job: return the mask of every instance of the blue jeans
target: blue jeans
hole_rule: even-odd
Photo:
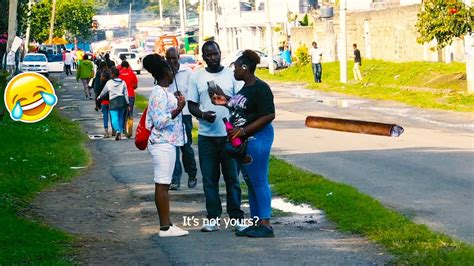
[[[109,110],[111,117],[113,129],[118,133],[123,133],[124,124],[125,108],[121,108],[119,109],[115,109]]]
[[[108,129],[108,124],[110,112],[109,111],[109,105],[105,105],[103,104],[101,105],[101,109],[103,116],[103,123],[104,129]]]
[[[134,107],[135,98],[134,96],[132,97],[129,96],[129,102],[130,112],[129,112],[131,117],[133,117],[133,113]]]
[[[244,214],[240,208],[241,202],[241,191],[237,171],[237,164],[235,160],[223,152],[228,137],[211,137],[199,135],[198,138],[198,143],[199,161],[203,179],[203,185],[206,201],[207,218],[211,219],[219,217],[222,213],[221,201],[219,195],[219,183],[221,168],[226,185],[227,199],[227,212],[231,218],[235,218],[238,219],[243,218]]]
[[[173,172],[172,183],[175,184],[180,184],[180,181],[182,174],[181,160],[179,158],[179,149],[182,153],[182,161],[185,171],[188,175],[188,177],[196,177],[197,170],[194,151],[192,147],[192,130],[193,126],[192,121],[192,115],[183,115],[182,118],[183,123],[185,126],[187,139],[187,143],[179,148],[177,146],[177,151],[175,167]]]
[[[314,77],[314,81],[317,83],[321,83],[322,73],[322,67],[321,63],[315,64],[313,62],[312,67]]]
[[[247,149],[247,154],[252,157],[252,162],[248,164],[242,164],[244,171],[245,169],[244,179],[247,183],[250,209],[252,219],[256,215],[260,220],[265,219],[270,219],[271,215],[271,193],[268,179],[269,171],[269,159],[271,147],[274,139],[274,131],[272,125],[268,124],[264,128],[257,132],[248,140]]]

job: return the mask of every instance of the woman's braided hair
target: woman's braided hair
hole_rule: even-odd
[[[157,80],[161,79],[162,78],[166,75],[167,71],[171,71],[171,67],[165,59],[165,58],[157,54],[148,54],[143,60],[143,67]]]
[[[256,68],[256,65],[260,63],[260,57],[257,53],[252,50],[246,49],[248,50],[244,50],[242,54],[237,60],[240,64],[245,65],[243,64],[247,65],[250,71],[250,72],[254,72]]]

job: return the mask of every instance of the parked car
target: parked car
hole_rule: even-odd
[[[238,51],[231,53],[227,56],[222,59],[222,65],[227,66],[233,68],[233,66],[236,60],[242,55],[243,51],[244,50],[238,50]],[[269,67],[269,63],[270,61],[268,55],[263,52],[257,50],[253,50],[260,56],[260,64],[257,65],[258,68],[267,68]],[[274,56],[273,57],[273,65],[274,69],[276,69],[283,68],[285,65],[281,57],[277,55],[276,55]]]
[[[190,55],[183,55],[185,54],[181,55],[180,54],[179,63],[188,66],[193,71],[197,70],[200,66],[200,63],[196,60],[194,56]]]
[[[137,73],[138,74],[140,74],[143,67],[143,65],[138,53],[132,52],[122,52],[118,54],[118,58],[123,55],[124,56],[126,57],[126,61],[130,64],[131,69]],[[119,58],[119,61],[116,62],[117,65],[120,64],[121,60]]]
[[[44,44],[39,47],[38,53],[42,53],[42,54],[46,55],[48,63],[48,72],[51,73],[61,73],[64,71],[63,50],[64,46],[58,45],[46,45]]]
[[[35,72],[43,74],[47,76],[48,76],[48,61],[46,55],[42,53],[29,53],[27,54],[26,54],[21,63],[20,66],[21,71],[26,72]]]

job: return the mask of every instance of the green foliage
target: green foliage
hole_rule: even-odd
[[[310,63],[310,57],[308,48],[303,44],[296,50],[295,55],[297,59],[297,63],[296,64],[300,66],[304,66]]]
[[[392,210],[386,208],[378,201],[361,193],[351,186],[330,181],[319,175],[313,174],[290,165],[283,161],[272,157],[270,161],[270,180],[276,193],[285,197],[297,203],[308,203],[324,211],[329,218],[337,224],[340,230],[347,231],[358,234],[362,234],[382,245],[391,253],[396,256],[393,262],[398,265],[471,265],[474,260],[474,247],[455,240],[443,234],[431,232],[425,225],[417,225],[402,215]]]
[[[75,37],[82,39],[89,39],[92,35],[91,30],[92,18],[95,13],[95,9],[91,1],[73,0],[58,0],[56,6],[56,11],[54,27],[54,36],[61,36],[66,35],[70,42]],[[32,6],[31,11],[31,16],[29,16],[29,22],[31,23],[31,38],[39,42],[42,42],[48,39],[51,16],[52,4],[51,0],[41,0]],[[25,26],[28,21],[24,21]]]
[[[172,0],[162,0],[162,5],[163,5],[162,9],[163,15],[164,17],[173,16],[178,12],[179,12],[179,8],[178,1]],[[150,3],[150,5],[145,9],[154,13],[159,14],[160,9],[159,4],[160,3]]]
[[[461,37],[470,32],[472,33],[474,17],[474,8],[466,6],[462,1],[458,0],[447,1],[445,0],[425,0],[423,3],[422,10],[418,15],[416,26],[418,33],[417,41],[420,43],[427,43],[433,40],[437,40],[437,48],[440,49],[451,44],[454,38]]]
[[[323,63],[323,83],[315,84],[311,66],[296,65],[278,72],[274,75],[268,75],[265,71],[257,70],[257,75],[263,79],[293,82],[304,82],[308,84],[308,88],[323,91],[340,93],[374,99],[391,100],[402,102],[416,107],[457,111],[468,112],[474,112],[474,96],[466,93],[467,82],[465,64],[457,63],[445,64],[445,63],[411,62],[397,63],[378,60],[365,60],[361,70],[364,82],[351,81],[347,84],[340,84],[339,79],[339,62],[333,62]],[[353,62],[349,62],[348,67],[349,79],[351,77]]]
[[[309,23],[308,14],[304,14],[306,15],[304,16],[302,21],[300,21],[300,25],[303,26],[309,26]]]

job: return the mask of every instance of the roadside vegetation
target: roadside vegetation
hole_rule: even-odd
[[[33,264],[52,265],[73,263],[71,256],[74,252],[72,248],[73,237],[65,233],[47,226],[29,210],[28,206],[38,192],[55,184],[68,181],[80,172],[70,167],[87,166],[89,162],[89,155],[84,145],[86,138],[78,125],[61,116],[54,110],[48,117],[41,122],[30,124],[12,121],[7,112],[0,120],[0,138],[2,142],[0,156],[0,265],[16,265]],[[0,91],[3,95],[5,84],[0,82]]]
[[[404,216],[392,210],[386,208],[378,201],[360,192],[351,186],[330,181],[321,176],[297,168],[273,156],[270,161],[270,181],[273,185],[272,189],[279,195],[287,198],[296,203],[307,203],[324,211],[327,217],[337,225],[339,230],[362,235],[385,247],[387,251],[396,256],[393,262],[397,264],[420,265],[471,265],[474,260],[474,247],[460,241],[454,240],[444,234],[433,232],[424,225],[416,224]]]
[[[448,64],[443,63],[415,62],[397,63],[378,60],[363,60],[361,70],[364,81],[354,81],[352,72],[353,62],[348,62],[348,84],[339,83],[339,62],[322,63],[323,72],[322,83],[314,83],[311,65],[295,65],[289,68],[279,71],[274,75],[269,75],[267,70],[263,69],[257,70],[257,75],[264,80],[305,83],[309,89],[319,90],[326,92],[334,92],[373,99],[390,100],[402,102],[412,106],[424,108],[469,112],[474,112],[474,95],[468,95],[466,91],[467,85],[465,64],[455,62]]]

